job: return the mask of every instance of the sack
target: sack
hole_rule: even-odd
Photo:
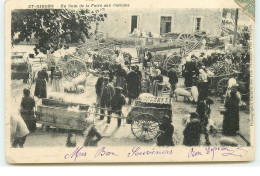
[[[220,144],[223,146],[234,146],[232,147],[238,146],[238,143],[235,139],[227,137],[222,137],[220,140]]]

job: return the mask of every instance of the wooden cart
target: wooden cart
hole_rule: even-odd
[[[159,129],[159,125],[162,120],[162,119],[166,114],[172,121],[172,110],[171,99],[167,97],[146,97],[139,99],[135,100],[131,109],[126,119],[127,123],[131,125],[131,129],[134,136],[143,141],[148,141],[152,140],[158,136],[160,132]]]
[[[87,109],[88,111],[89,106],[85,104],[81,104],[68,102],[60,101],[49,99],[43,99],[42,101],[42,105],[37,106],[36,116],[37,118],[37,123],[39,123],[47,126],[51,126],[59,129],[76,130],[80,131],[84,130],[87,126],[88,124],[86,120],[88,117]],[[78,111],[70,111],[66,108],[71,107],[76,107],[76,106],[80,107]]]
[[[25,83],[29,83],[31,79],[30,70],[29,71],[30,65],[30,64],[27,59],[25,53],[27,52],[12,52],[11,61],[11,79],[14,80],[18,80],[23,79],[24,84]]]
[[[196,34],[198,33],[190,34],[183,33],[179,34],[173,34],[171,35],[167,34],[163,36],[162,41],[168,41],[163,43],[159,42],[158,44],[148,45],[144,46],[148,49],[148,51],[155,53],[154,54],[151,60],[151,65],[155,68],[159,68],[168,71],[172,68],[174,68],[179,76],[181,75],[182,71],[183,65],[181,65],[182,59],[187,56],[190,52],[201,45],[202,41],[206,36],[205,34]],[[137,49],[138,57],[142,57],[145,50],[145,48],[143,47],[138,46]],[[147,38],[147,40],[149,39],[151,38]]]

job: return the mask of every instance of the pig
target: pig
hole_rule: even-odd
[[[64,87],[64,91],[67,92],[72,92],[76,90],[75,85],[74,84],[69,82],[65,82],[63,86]]]
[[[176,88],[174,91],[173,96],[175,96],[177,102],[178,100],[177,101],[178,96],[183,96],[185,101],[187,97],[189,100],[191,96],[191,93],[183,88]]]
[[[85,85],[86,81],[86,77],[85,74],[83,74],[77,77],[72,80],[72,82],[77,88],[77,85]]]

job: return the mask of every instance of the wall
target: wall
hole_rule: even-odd
[[[172,16],[172,23],[171,28],[172,32],[177,33],[190,33],[194,32],[194,26],[193,17],[202,17],[202,30],[207,32],[209,34],[220,35],[221,29],[222,9],[212,9],[210,10],[204,9],[148,9],[150,10],[145,9],[125,9],[124,12],[120,11],[111,10],[106,12],[108,16],[104,22],[99,25],[99,32],[109,33],[109,37],[121,38],[125,38],[129,36],[131,28],[131,15],[138,15],[140,18],[139,25],[139,29],[143,29],[145,31],[149,32],[160,33],[160,20],[161,16]]]

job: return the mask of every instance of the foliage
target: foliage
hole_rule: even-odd
[[[40,52],[45,54],[49,53],[53,53],[57,50],[62,48],[67,49],[68,45],[67,44],[72,42],[85,41],[85,35],[88,39],[94,34],[91,31],[92,25],[100,22],[104,21],[107,16],[108,15],[99,10],[92,11],[87,9],[78,11],[74,10],[46,9],[38,9],[36,10],[16,10],[12,11],[11,30],[12,44],[17,44],[24,41],[30,42],[31,38],[35,38],[39,40],[38,44],[36,44],[34,49],[36,54]]]

